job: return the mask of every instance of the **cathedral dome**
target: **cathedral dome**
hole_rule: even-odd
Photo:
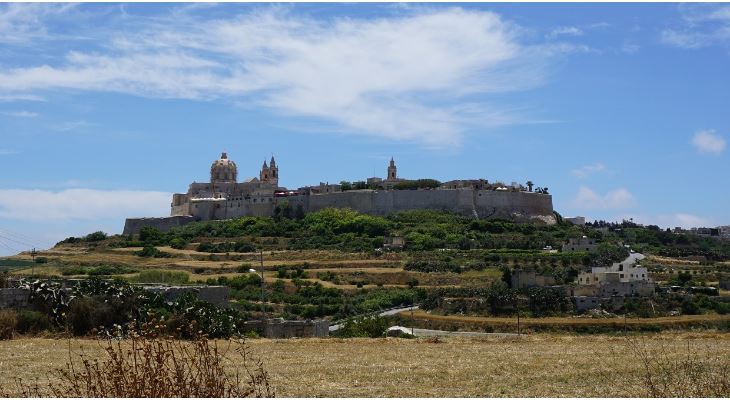
[[[237,176],[237,168],[236,164],[232,160],[228,159],[227,153],[223,152],[219,160],[214,161],[211,167],[211,183],[218,182],[236,182]]]

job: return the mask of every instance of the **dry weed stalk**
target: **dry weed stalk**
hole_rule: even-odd
[[[674,346],[670,347],[663,343],[658,347],[647,345],[644,339],[627,337],[625,351],[629,352],[637,362],[640,370],[627,376],[620,374],[612,377],[618,378],[625,387],[627,396],[666,397],[708,397],[717,398],[730,396],[730,361],[725,354],[718,354],[709,348],[704,351],[698,351],[688,339],[685,346]]]
[[[217,343],[202,336],[188,342],[167,336],[145,335],[134,335],[125,340],[108,339],[103,342],[103,359],[92,358],[84,354],[74,355],[69,349],[69,360],[64,368],[57,369],[51,373],[51,381],[45,389],[36,383],[27,384],[20,380],[16,381],[14,391],[26,397],[102,397],[176,397],[274,397],[275,393],[261,361],[253,358],[249,346],[241,339],[229,341],[226,349],[220,349]],[[242,368],[236,367],[232,375],[226,372],[226,365],[233,365],[233,360],[228,355],[231,351],[241,359],[237,361]],[[0,396],[8,396],[9,389],[0,387]]]
[[[629,345],[640,361],[643,368],[643,381],[649,396],[654,397],[730,397],[730,361],[721,354],[706,352],[699,353],[692,350],[691,341],[687,340],[686,354],[680,353],[680,357],[672,357],[670,352],[674,349],[667,349],[663,344],[661,350],[657,352],[649,352],[646,346],[641,345],[634,341],[629,341]]]

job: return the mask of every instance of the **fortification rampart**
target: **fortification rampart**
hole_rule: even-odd
[[[233,200],[217,199],[194,201],[190,204],[190,215],[161,218],[130,218],[125,222],[124,234],[134,234],[139,232],[142,227],[149,226],[165,231],[198,220],[221,220],[249,216],[272,216],[276,206],[288,203],[291,208],[295,209],[300,206],[304,212],[314,212],[327,208],[349,208],[362,213],[373,215],[385,215],[396,212],[418,209],[427,209],[449,211],[476,218],[502,218],[525,222],[531,221],[551,224],[556,222],[553,212],[552,197],[546,194],[523,192],[481,190],[463,188],[457,189],[412,190],[356,190],[323,194],[262,198],[256,203]]]
[[[179,227],[194,221],[199,220],[195,217],[191,216],[170,216],[172,217],[150,218],[126,218],[123,234],[127,235],[132,234],[138,234],[142,228],[147,226],[156,228],[163,232],[175,227]]]
[[[399,190],[379,191],[365,190],[313,195],[308,196],[307,212],[314,212],[328,207],[341,208],[350,208],[359,212],[375,215],[386,215],[391,213],[416,209],[429,209],[449,211],[478,218],[502,218],[523,221],[539,221],[550,224],[555,222],[551,195],[526,192],[518,192],[483,190],[465,188],[449,190]]]

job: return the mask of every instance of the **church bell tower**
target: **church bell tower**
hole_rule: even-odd
[[[393,157],[392,156],[389,165],[387,169],[387,179],[385,179],[389,181],[393,181],[397,180],[397,168],[394,161]]]

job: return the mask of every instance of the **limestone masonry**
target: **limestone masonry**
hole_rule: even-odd
[[[345,185],[324,183],[292,190],[279,186],[279,169],[273,156],[268,164],[264,161],[258,178],[252,178],[242,182],[237,181],[238,172],[236,164],[224,152],[219,159],[214,161],[210,169],[210,182],[202,183],[193,182],[184,194],[177,193],[173,195],[171,206],[171,216],[158,218],[128,218],[125,223],[124,234],[138,233],[142,227],[149,226],[165,231],[195,221],[231,219],[246,216],[272,216],[277,212],[285,212],[291,215],[300,215],[330,207],[339,208],[350,208],[359,212],[374,215],[384,215],[394,212],[417,209],[430,209],[451,211],[476,218],[501,218],[552,224],[556,222],[551,197],[546,190],[533,192],[531,181],[529,190],[523,186],[516,184],[491,183],[484,179],[454,180],[429,188],[407,189],[409,181],[398,177],[396,164],[392,158],[387,168],[387,178],[368,178],[366,182],[355,183],[349,187]]]

